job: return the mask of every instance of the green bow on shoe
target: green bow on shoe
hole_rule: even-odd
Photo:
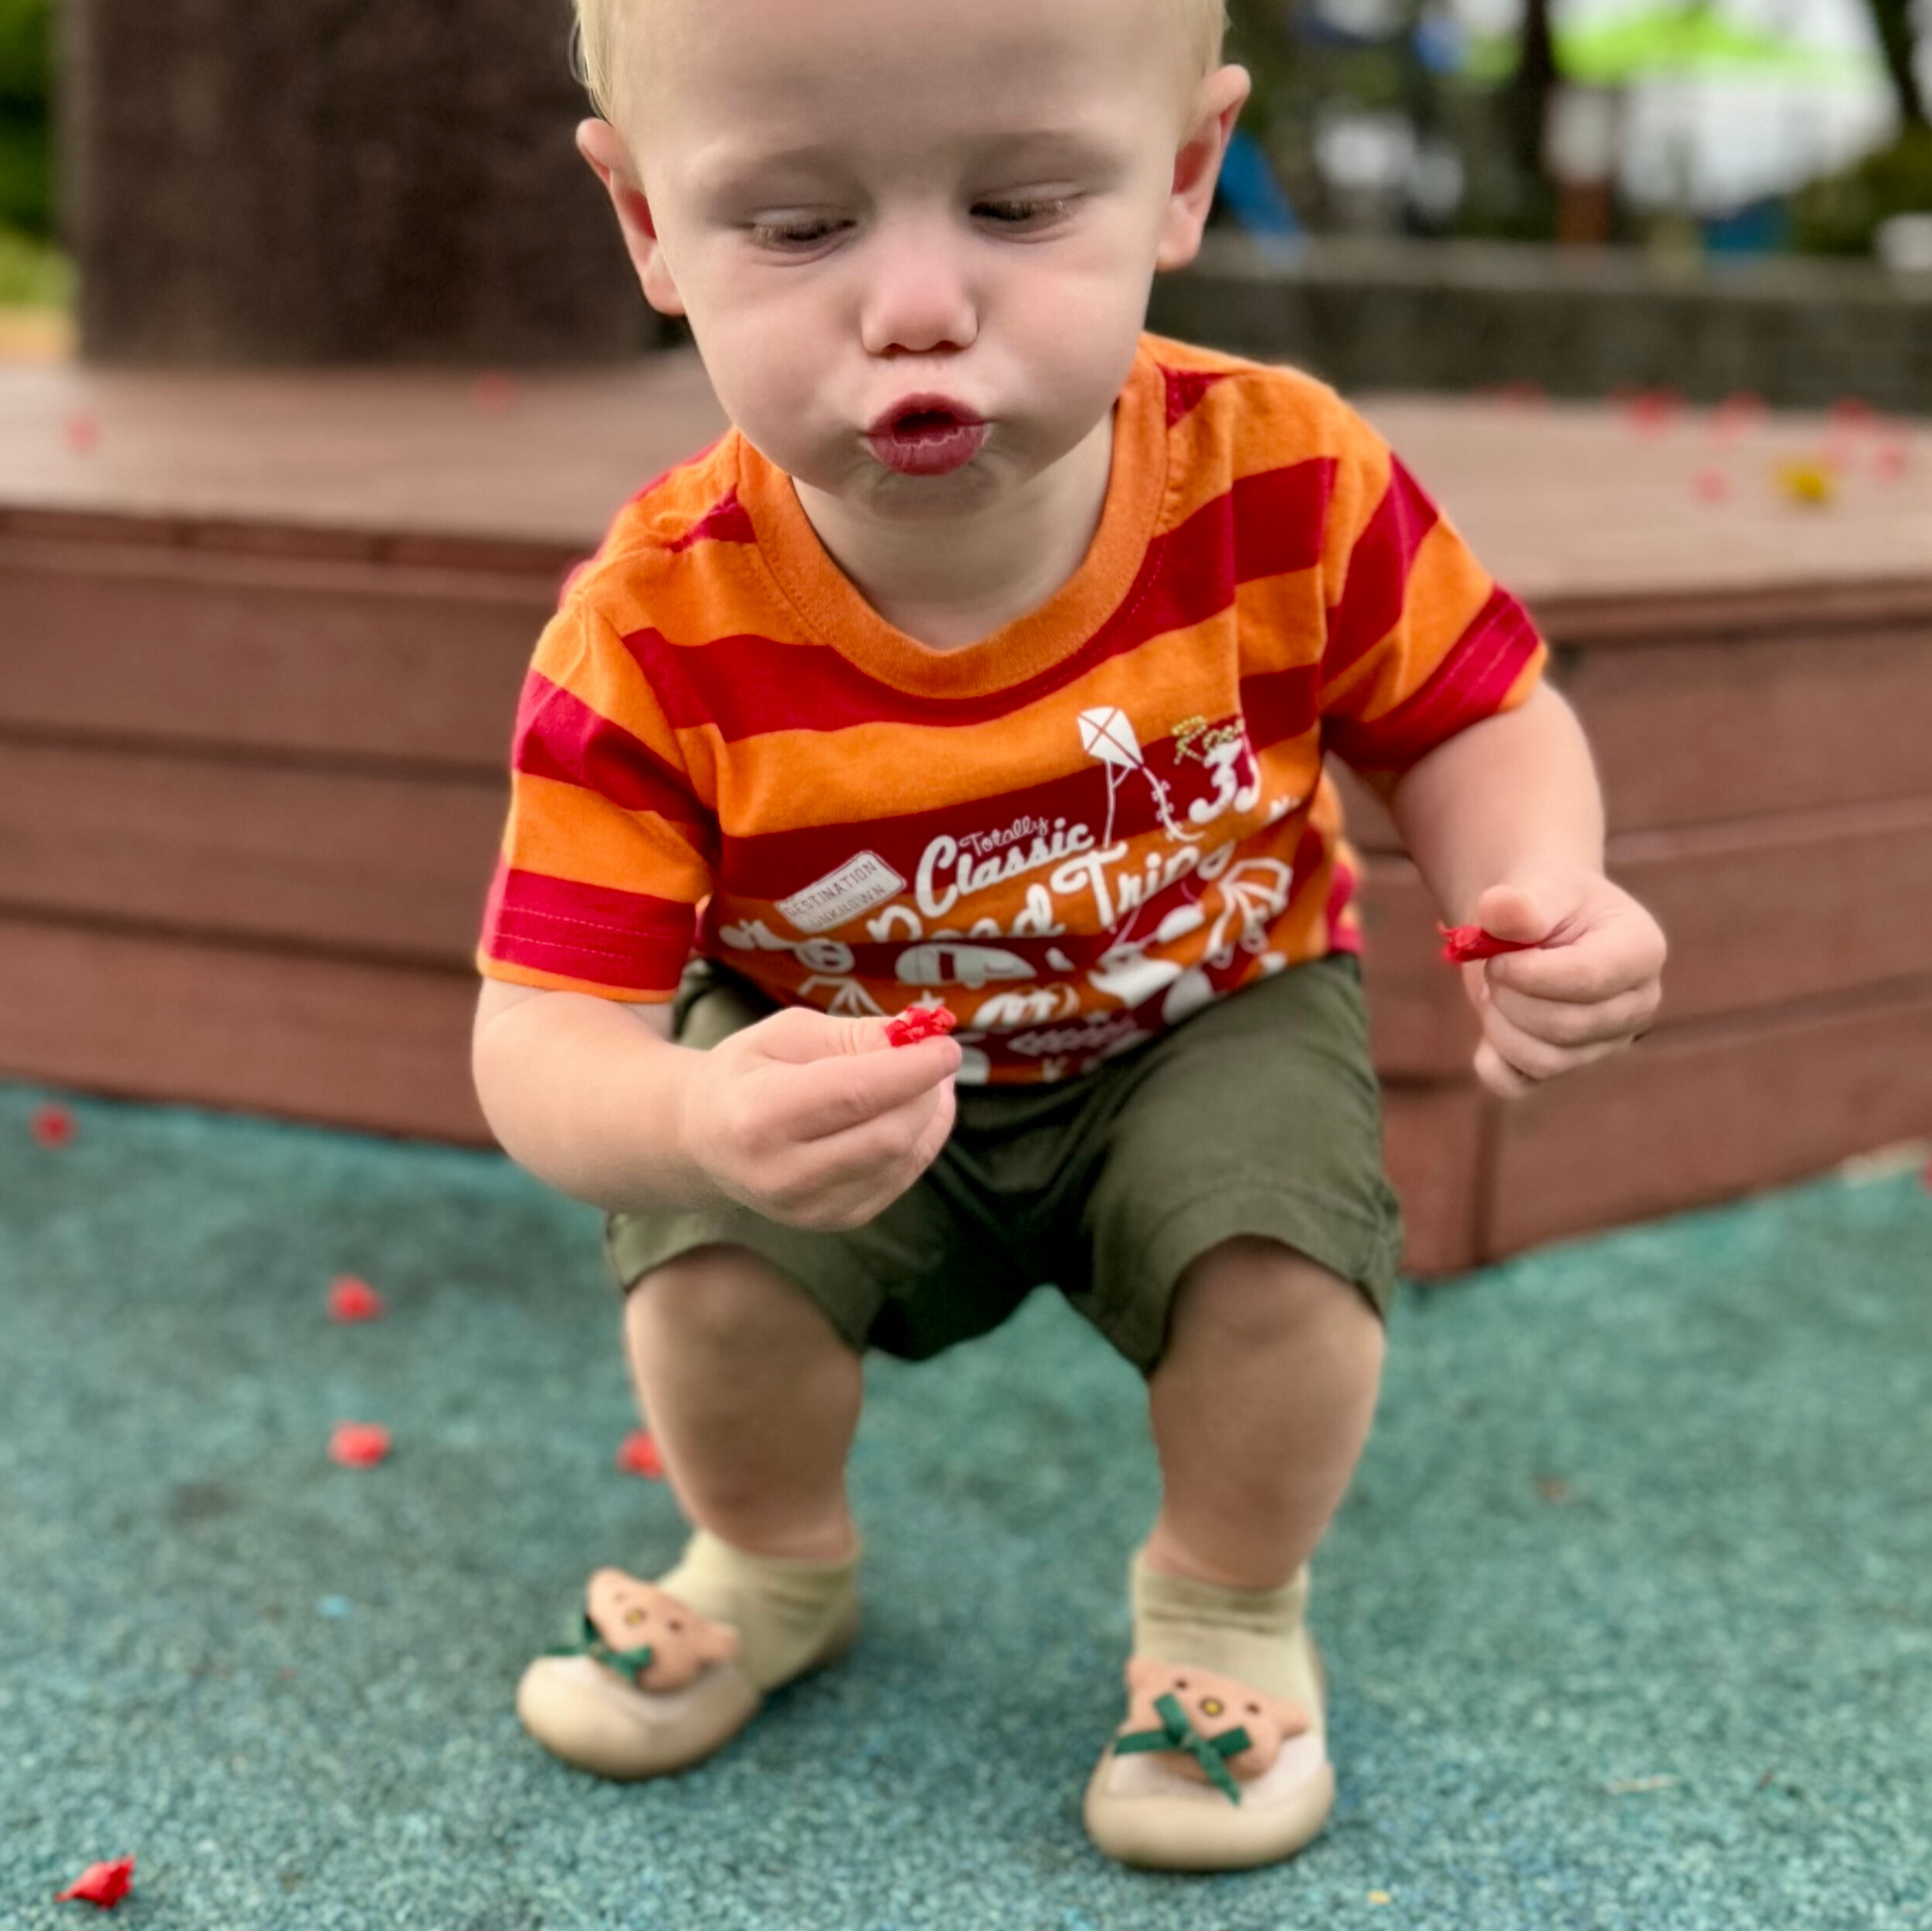
[[[1185,1750],[1194,1756],[1210,1780],[1238,1805],[1241,1801],[1239,1788],[1223,1760],[1248,1748],[1252,1740],[1244,1727],[1237,1727],[1214,1738],[1205,1738],[1195,1731],[1181,1706],[1171,1693],[1158,1699],[1155,1707],[1167,1727],[1118,1736],[1114,1745],[1116,1753],[1136,1753],[1175,1749]]]
[[[548,1656],[573,1656],[586,1655],[616,1670],[629,1681],[652,1665],[654,1651],[648,1644],[628,1651],[614,1651],[601,1634],[587,1611],[582,1618],[583,1637],[580,1642],[552,1645],[543,1653]]]

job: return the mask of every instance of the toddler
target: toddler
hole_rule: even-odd
[[[1364,421],[1314,379],[1144,333],[1152,275],[1193,258],[1249,76],[1222,59],[1218,0],[577,0],[596,118],[579,130],[652,307],[685,318],[733,428],[627,504],[539,640],[514,732],[513,803],[482,936],[474,1068],[486,1117],[511,1155],[551,1185],[605,1209],[629,1363],[691,1540],[655,1583],[603,1569],[589,1580],[582,1650],[535,1660],[517,1691],[523,1724],[558,1757],[614,1779],[674,1772],[725,1744],[775,1687],[840,1657],[858,1634],[861,1544],[844,1485],[869,1347],[916,1361],[993,1328],[1047,1282],[1145,1376],[1165,1500],[1133,1564],[1125,1713],[1086,1785],[1084,1823],[1103,1852],[1137,1865],[1205,1869],[1266,1863],[1306,1845],[1331,1807],[1324,1676],[1307,1620],[1310,1564],[1369,1433],[1400,1241],[1365,1032],[1354,872],[1322,759],[1333,752],[1382,791],[1446,915],[1533,947],[1463,969],[1484,1030],[1477,1071],[1506,1094],[1627,1045],[1654,1013],[1664,943],[1651,917],[1603,876],[1601,809],[1587,752],[1529,621]],[[959,1030],[893,1046],[886,1022],[914,1004],[948,1006]]]

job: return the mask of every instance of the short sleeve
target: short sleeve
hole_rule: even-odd
[[[673,997],[692,948],[700,907],[711,893],[717,846],[715,815],[699,797],[676,738],[640,667],[611,624],[583,602],[569,600],[543,631],[523,687],[512,742],[510,806],[476,956],[483,976],[545,989],[579,991],[630,1002],[663,1002]]]
[[[1423,757],[1466,727],[1524,702],[1542,674],[1549,653],[1522,605],[1489,577],[1451,523],[1372,428],[1348,410],[1345,416],[1322,549],[1326,619],[1319,696],[1324,744],[1382,791]]]

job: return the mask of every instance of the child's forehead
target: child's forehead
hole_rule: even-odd
[[[855,109],[868,118],[910,111],[953,127],[984,126],[989,136],[1026,130],[1118,95],[1124,81],[1152,74],[1177,78],[1188,52],[1184,0],[629,0],[627,27],[617,53],[648,89],[652,112],[693,126],[706,115],[730,122],[731,132],[797,138],[819,125],[855,129]]]

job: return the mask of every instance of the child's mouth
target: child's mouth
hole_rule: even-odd
[[[988,437],[988,424],[966,409],[936,398],[908,398],[876,422],[868,434],[868,442],[878,460],[897,473],[918,476],[942,476],[963,467],[980,453]]]

